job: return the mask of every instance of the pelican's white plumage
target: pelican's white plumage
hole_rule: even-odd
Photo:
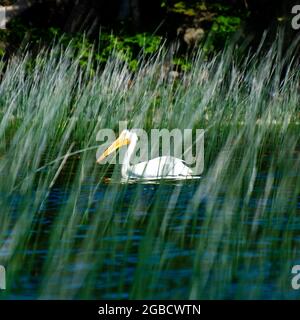
[[[135,132],[127,130],[123,130],[118,139],[108,148],[105,151],[98,159],[97,162],[99,163],[113,152],[123,146],[128,144],[128,148],[125,154],[121,171],[123,179],[183,179],[189,179],[193,177],[193,171],[188,167],[184,164],[183,160],[170,156],[164,156],[155,158],[148,161],[142,162],[135,165],[130,165],[130,161],[135,149],[138,140],[138,136]]]

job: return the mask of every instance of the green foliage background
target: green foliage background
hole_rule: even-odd
[[[213,36],[210,40],[211,44],[211,48],[215,49],[223,45],[228,38],[241,27],[241,19],[247,15],[247,12],[235,9],[231,6],[222,4],[222,2],[212,3],[205,1],[183,1],[161,0],[161,8],[165,13],[165,20],[174,15],[179,24],[174,23],[168,24],[167,28],[161,32],[152,30],[147,30],[147,26],[143,26],[143,32],[128,32],[125,21],[121,28],[117,26],[113,27],[114,31],[104,27],[101,33],[100,39],[96,38],[90,39],[91,43],[100,40],[101,44],[101,51],[99,54],[99,61],[105,61],[111,51],[112,47],[117,48],[122,52],[125,51],[131,56],[130,66],[134,68],[137,61],[137,54],[142,47],[146,53],[154,53],[157,49],[163,37],[169,39],[168,34],[175,33],[177,28],[183,23],[190,25],[194,24],[193,20],[200,16],[213,13],[214,15],[210,23],[206,23],[200,28],[204,28],[207,34],[212,30]],[[5,45],[0,46],[0,57],[5,55],[5,47],[9,47],[8,54],[14,49],[19,46],[21,42],[25,43],[36,44],[41,40],[48,43],[50,39],[63,33],[59,27],[49,25],[47,29],[32,25],[30,20],[17,18],[10,23],[6,31],[0,30],[0,41],[9,45]],[[73,34],[68,37],[76,38],[78,36]],[[86,43],[88,51],[90,48],[90,44]]]

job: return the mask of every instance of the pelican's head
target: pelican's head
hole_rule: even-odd
[[[97,163],[99,163],[115,151],[123,146],[128,145],[133,141],[134,137],[135,139],[136,134],[128,130],[123,130],[120,135],[104,152],[97,160]]]

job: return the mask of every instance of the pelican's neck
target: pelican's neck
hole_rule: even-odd
[[[128,171],[130,168],[130,161],[137,143],[137,136],[135,135],[133,135],[131,139],[126,152],[124,156],[123,163],[121,171],[121,173],[124,178],[128,178]]]

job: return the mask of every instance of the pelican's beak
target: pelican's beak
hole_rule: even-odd
[[[130,140],[126,138],[120,137],[112,143],[110,147],[107,148],[101,156],[97,159],[97,163],[99,163],[115,151],[123,146],[128,145],[130,142]]]

